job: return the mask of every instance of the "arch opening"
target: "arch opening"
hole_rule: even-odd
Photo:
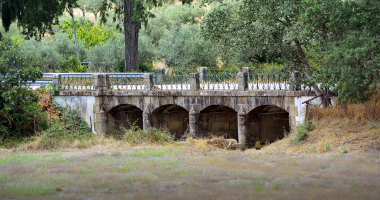
[[[107,129],[106,133],[109,134],[118,134],[123,133],[123,128],[128,129],[132,128],[143,129],[143,111],[137,107],[133,105],[129,104],[122,104],[124,105],[119,105],[113,108],[109,111],[107,113],[107,117],[106,121],[107,125]]]
[[[171,134],[175,136],[176,139],[180,139],[187,131],[188,130],[189,118],[189,113],[187,110],[180,106],[172,104],[168,104],[160,107],[156,109],[152,112],[152,117],[153,127],[160,129],[163,129],[167,131]]]
[[[228,139],[234,139],[238,140],[237,112],[233,109],[226,106],[220,105],[213,105],[205,108],[199,113],[198,120],[198,129],[199,127],[198,137],[222,136]]]
[[[285,110],[279,107],[272,105],[264,105],[256,108],[249,112],[247,115],[246,125],[247,129],[246,142],[248,147],[253,147],[258,142],[262,144],[272,143],[278,139],[282,139],[284,136],[284,131],[289,132],[289,113]]]

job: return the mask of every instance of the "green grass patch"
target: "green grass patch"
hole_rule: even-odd
[[[0,183],[9,183],[10,181],[9,175],[8,177],[6,174],[1,174],[0,177]]]
[[[12,185],[14,186],[10,186],[2,187],[0,189],[0,195],[1,197],[12,196],[18,196],[37,195],[52,195],[56,193],[56,189],[51,187],[42,186],[36,185],[32,185],[24,186]]]
[[[15,164],[23,164],[31,162],[37,159],[35,158],[37,157],[30,155],[14,155],[12,156],[0,157],[0,164],[10,163]]]
[[[160,157],[165,155],[165,152],[160,150],[145,150],[141,152],[137,151],[136,151],[131,155],[134,157]]]

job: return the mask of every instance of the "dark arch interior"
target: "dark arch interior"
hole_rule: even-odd
[[[272,105],[264,105],[256,108],[251,111],[247,114],[247,119],[246,123],[247,131],[247,139],[246,137],[247,146],[253,147],[257,141],[263,144],[273,142],[278,139],[282,139],[284,136],[284,130],[289,132],[289,113],[285,110],[279,107]]]
[[[123,104],[125,105],[120,105],[113,108],[107,113],[107,134],[123,133],[121,132],[123,131],[122,127],[129,129],[133,126],[135,128],[143,129],[143,124],[142,117],[143,111],[137,107],[133,105],[127,104]]]
[[[234,139],[238,140],[237,112],[231,108],[226,106],[218,105],[212,105],[214,106],[209,106],[203,109],[200,113],[198,117],[198,126],[199,130],[198,131],[199,137],[221,136],[225,136],[228,139]]]
[[[187,131],[189,122],[189,112],[185,109],[177,105],[169,104],[170,105],[165,105],[160,107],[156,109],[152,112],[153,127],[166,130],[172,134],[177,138],[175,139],[180,139],[184,134]]]

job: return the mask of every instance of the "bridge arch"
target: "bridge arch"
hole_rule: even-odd
[[[229,139],[234,139],[238,140],[237,114],[236,110],[230,107],[223,105],[211,105],[204,108],[199,112],[198,117],[198,127],[199,131],[198,132],[199,136],[203,137],[216,136],[224,136]]]
[[[134,105],[130,104],[121,104],[119,105],[114,107],[108,110],[106,117],[106,133],[109,134],[118,134],[123,132],[123,128],[128,129],[132,128],[143,129],[143,112],[141,109]]]
[[[167,104],[159,107],[153,110],[152,115],[152,122],[153,127],[166,130],[167,131],[171,134],[175,136],[176,139],[180,139],[188,130],[189,118],[189,112],[184,108],[178,105],[174,104]]]
[[[246,143],[248,147],[253,147],[257,141],[258,142],[264,144],[273,142],[278,139],[282,139],[284,136],[284,131],[289,132],[290,129],[289,112],[282,108],[278,106],[274,105],[262,105],[253,109],[247,113],[246,126],[247,133],[246,134]]]

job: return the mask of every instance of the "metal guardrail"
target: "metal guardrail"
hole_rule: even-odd
[[[156,79],[154,83],[154,84],[157,89],[164,90],[188,90],[190,89],[190,85],[189,74],[185,75],[164,75],[159,78],[161,79]]]

